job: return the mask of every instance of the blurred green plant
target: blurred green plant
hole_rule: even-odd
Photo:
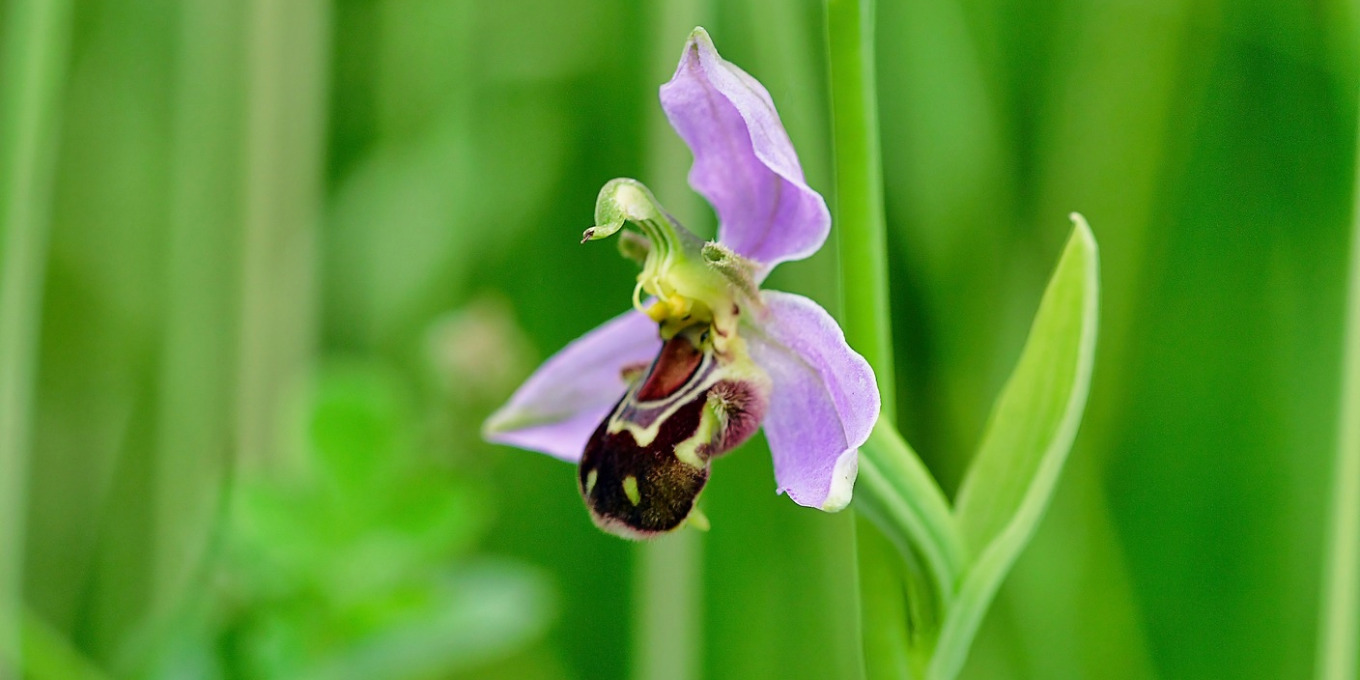
[[[0,32],[0,81],[9,86],[0,89],[0,678],[22,665],[21,624],[26,614],[23,583],[28,491],[26,482],[31,466],[40,329],[51,227],[52,201],[62,103],[62,84],[66,75],[72,6],[70,2],[10,2]]]
[[[542,574],[512,561],[469,556],[487,526],[488,502],[479,491],[428,450],[416,400],[396,374],[370,362],[332,361],[321,366],[304,408],[306,471],[295,475],[242,480],[238,486],[227,531],[223,572],[219,579],[222,608],[214,625],[220,667],[227,678],[427,678],[465,671],[508,654],[541,636],[553,612],[549,586]]]

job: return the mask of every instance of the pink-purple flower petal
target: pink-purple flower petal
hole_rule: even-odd
[[[762,275],[779,262],[806,258],[819,249],[830,231],[830,217],[824,199],[807,185],[797,156],[766,89],[743,70],[721,58],[703,28],[694,29],[673,78],[660,89],[661,103],[670,122],[691,149],[695,159],[689,177],[690,185],[713,205],[719,217],[719,241],[742,255],[766,265]]]
[[[517,390],[508,403],[490,417],[483,428],[483,435],[489,441],[542,452],[569,462],[579,461],[589,437],[628,388],[622,373],[626,367],[648,364],[658,354],[661,344],[656,323],[640,312],[630,310],[575,340],[547,361]]]
[[[849,503],[858,467],[858,449],[867,439],[880,413],[880,398],[874,373],[865,359],[849,347],[839,326],[823,308],[803,296],[773,291],[762,292],[765,307],[758,332],[746,335],[752,358],[768,372],[773,386],[764,426],[773,458],[778,491],[801,505],[837,511]]]

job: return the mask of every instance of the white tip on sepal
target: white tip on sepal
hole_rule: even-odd
[[[834,466],[830,487],[821,508],[824,512],[838,512],[848,506],[852,499],[854,485],[857,478],[859,452],[857,448],[846,451],[839,456]]]

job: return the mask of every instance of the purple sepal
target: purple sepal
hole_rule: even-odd
[[[801,505],[837,511],[849,503],[857,468],[859,447],[866,441],[880,413],[880,398],[874,373],[865,359],[849,347],[839,326],[825,310],[806,297],[774,291],[762,292],[765,307],[759,332],[747,335],[752,358],[767,371],[773,386],[764,426],[773,458],[778,491]]]
[[[688,178],[691,186],[713,205],[719,217],[719,241],[740,254],[764,265],[761,276],[779,262],[806,258],[819,250],[830,230],[830,216],[822,196],[807,186],[797,156],[766,89],[743,70],[721,58],[705,30],[697,27],[690,37],[673,78],[660,88],[660,99],[668,119],[693,152],[694,162]]]
[[[483,436],[490,441],[542,452],[569,462],[579,462],[589,437],[629,387],[622,374],[624,368],[649,363],[657,354],[661,345],[656,322],[639,312],[630,310],[575,340],[544,363],[484,425]]]

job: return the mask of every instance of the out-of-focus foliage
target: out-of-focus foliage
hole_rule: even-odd
[[[305,476],[240,481],[227,530],[217,651],[224,674],[231,677],[292,678],[420,678],[464,669],[502,655],[539,633],[549,617],[546,587],[537,574],[505,560],[467,559],[467,553],[486,526],[485,503],[448,464],[440,465],[421,444],[423,429],[400,382],[375,366],[341,364],[322,368],[306,414],[306,440],[312,472]]]
[[[713,216],[682,193],[687,160],[657,118],[656,94],[692,25],[704,24],[724,54],[768,85],[816,189],[831,189],[822,12],[818,2],[443,1],[92,0],[70,3],[53,128],[46,248],[36,258],[39,313],[30,326],[0,331],[33,336],[30,438],[21,490],[23,587],[32,675],[82,669],[111,676],[624,678],[641,651],[632,645],[636,547],[595,531],[561,462],[480,443],[479,422],[540,359],[627,306],[633,269],[609,249],[576,247],[600,186],[615,176],[636,176],[700,230]],[[1102,249],[1101,341],[1086,418],[1047,516],[984,622],[963,678],[1306,677],[1312,665],[1322,532],[1336,405],[1345,249],[1355,146],[1357,23],[1353,2],[1014,0],[879,2],[877,32],[901,428],[953,496],[996,394],[1016,361],[1073,209],[1088,216]],[[718,462],[703,503],[714,528],[701,539],[699,667],[708,678],[825,678],[841,674],[856,598],[850,517],[821,515],[778,498],[758,440]],[[834,260],[823,256],[779,270],[770,285],[836,303]],[[47,0],[2,0],[2,24]],[[13,83],[3,82],[0,108],[16,101]]]

